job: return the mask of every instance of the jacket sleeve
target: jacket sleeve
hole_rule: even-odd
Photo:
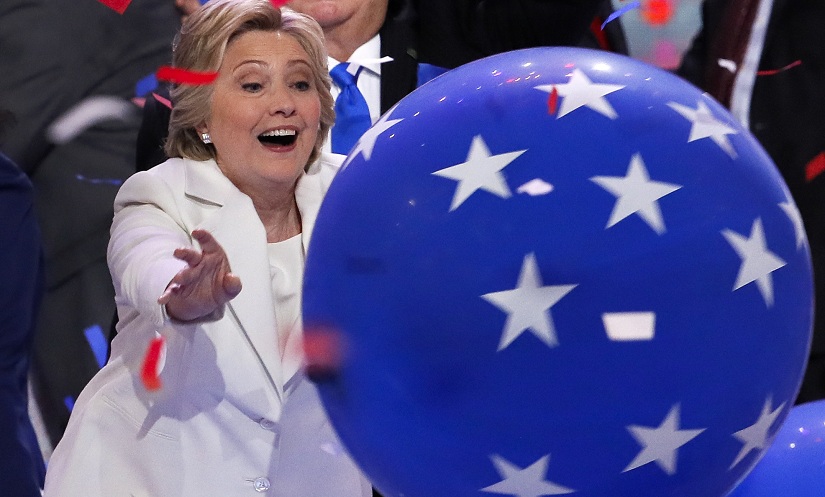
[[[34,326],[38,304],[43,288],[40,234],[34,209],[32,187],[27,177],[0,153],[0,255],[0,273],[3,277],[0,281],[0,382],[0,470],[3,494],[19,497],[39,497],[45,469],[37,443],[37,439],[27,414],[27,378],[34,335]]]
[[[157,300],[176,273],[185,267],[186,263],[173,257],[173,251],[178,247],[192,246],[193,242],[180,214],[179,202],[184,200],[183,192],[175,192],[170,184],[153,171],[137,173],[125,182],[115,199],[114,216],[108,250],[108,262],[114,285],[118,305],[128,305],[135,308],[140,314],[151,317],[154,324],[159,327],[164,325],[168,318]]]

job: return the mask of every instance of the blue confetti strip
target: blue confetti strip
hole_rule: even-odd
[[[88,178],[80,174],[76,174],[76,180],[87,182],[93,184],[108,184],[116,186],[121,186],[124,180],[117,179],[95,178]]]
[[[640,1],[635,1],[625,5],[625,6],[609,15],[607,19],[602,23],[601,28],[603,30],[606,24],[614,20],[629,11],[636,8],[640,7],[641,5]]]
[[[84,333],[99,366],[101,369],[105,364],[108,351],[108,342],[100,326],[96,324],[85,329]]]
[[[74,398],[70,396],[68,396],[64,398],[64,403],[67,408],[70,412],[73,410],[75,402]]]
[[[137,81],[135,88],[135,95],[138,97],[144,97],[153,91],[158,88],[158,81],[156,75],[152,73]]]

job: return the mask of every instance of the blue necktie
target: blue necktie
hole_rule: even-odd
[[[335,102],[336,121],[331,130],[331,149],[333,153],[347,154],[363,134],[372,125],[368,106],[366,101],[356,85],[357,78],[363,67],[345,62],[337,65],[330,72],[332,79],[339,87],[341,91]],[[347,70],[351,65],[355,71],[354,75]]]

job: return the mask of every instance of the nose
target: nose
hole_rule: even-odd
[[[286,117],[290,117],[294,114],[296,109],[294,96],[292,92],[292,89],[285,85],[277,85],[274,89],[271,95],[269,105],[269,113],[272,115],[280,114]]]

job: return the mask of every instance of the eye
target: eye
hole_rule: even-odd
[[[312,88],[310,82],[301,80],[303,81],[298,81],[292,84],[293,87],[300,91],[306,91]]]
[[[241,85],[242,88],[246,91],[256,93],[254,92],[259,92],[263,87],[264,86],[260,83],[254,82],[249,82]]]

